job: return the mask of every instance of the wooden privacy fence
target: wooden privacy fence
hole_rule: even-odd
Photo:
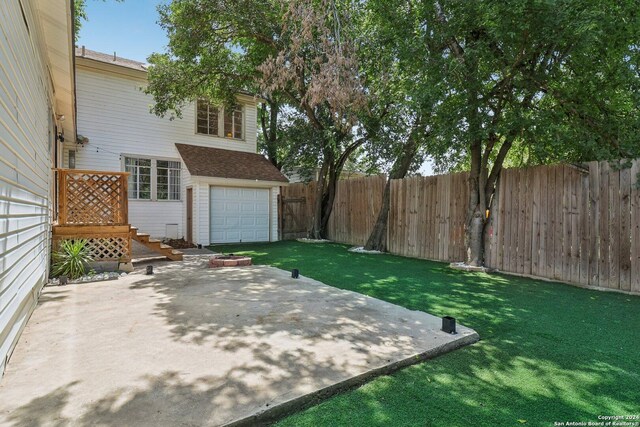
[[[540,277],[592,287],[612,289],[640,293],[640,191],[635,185],[640,168],[640,161],[634,161],[631,168],[612,167],[608,162],[589,162],[583,169],[565,165],[543,166],[520,169],[505,169],[501,175],[499,190],[491,207],[491,219],[486,229],[485,260],[487,266],[506,272]],[[464,260],[466,251],[464,239],[468,194],[467,172],[429,177],[412,177],[400,180],[392,180],[387,240],[388,251],[399,255],[450,262]],[[328,233],[330,240],[363,246],[373,226],[382,200],[385,178],[381,176],[339,181]],[[282,189],[282,200],[296,199],[284,212],[282,228],[284,238],[306,236],[312,221],[315,184],[294,184]]]
[[[635,161],[631,168],[612,167],[608,162],[589,162],[584,169],[562,165],[506,170],[502,173],[499,193],[493,205],[494,214],[487,230],[486,249],[486,262],[488,266],[502,271],[547,278],[592,287],[605,288],[640,293],[640,190],[636,187],[637,175],[640,171],[640,161]]]

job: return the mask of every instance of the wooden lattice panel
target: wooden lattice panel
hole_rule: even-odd
[[[129,240],[121,237],[109,237],[105,238],[93,238],[87,239],[91,252],[91,256],[94,261],[118,261],[129,257]]]
[[[127,188],[127,174],[106,172],[66,170],[59,170],[60,194],[60,210],[59,223],[65,225],[123,225],[128,223]]]
[[[54,251],[58,248],[61,241],[65,240],[86,239],[90,249],[90,255],[93,260],[97,262],[104,261],[114,261],[127,262],[131,260],[131,240],[129,226],[105,226],[101,227],[91,226],[55,226],[53,234],[53,239]]]

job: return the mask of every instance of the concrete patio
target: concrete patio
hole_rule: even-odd
[[[156,275],[143,275],[144,265],[122,280],[46,288],[0,383],[0,424],[17,426],[84,425],[188,426],[265,423],[380,375],[477,341],[476,332],[459,325],[457,336],[440,332],[441,320],[426,313],[413,311],[355,293],[337,289],[307,278],[291,279],[289,272],[262,266],[215,269],[205,269],[207,256],[187,256],[184,262],[155,264]]]

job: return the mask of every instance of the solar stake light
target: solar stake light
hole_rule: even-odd
[[[294,279],[298,279],[299,277],[299,270],[297,269],[293,269],[292,272],[291,277]]]
[[[452,334],[456,334],[456,319],[450,316],[444,316],[442,319],[442,331],[446,333]]]
[[[59,277],[59,285],[67,285],[68,283],[68,277],[66,275],[62,275],[60,276]]]
[[[153,265],[148,265],[146,268],[146,275],[151,275],[155,274],[153,272]]]

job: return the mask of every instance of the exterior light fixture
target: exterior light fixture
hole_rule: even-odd
[[[146,268],[146,275],[151,275],[155,274],[153,272],[153,265],[148,265]]]
[[[299,270],[297,269],[293,269],[291,275],[292,278],[294,279],[298,279],[299,277]]]
[[[452,334],[456,334],[456,319],[450,316],[446,316],[442,318],[442,331],[446,333]]]

